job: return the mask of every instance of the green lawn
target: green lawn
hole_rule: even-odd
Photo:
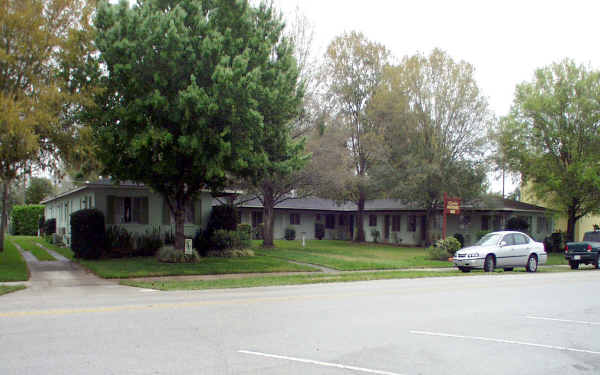
[[[48,242],[43,238],[39,237],[32,237],[32,240],[43,245],[46,248],[54,251],[58,253],[71,260],[74,260],[74,255],[73,251],[69,248],[67,247],[63,247],[52,244]]]
[[[324,283],[361,281],[392,279],[413,279],[417,278],[484,275],[484,271],[475,271],[468,273],[464,273],[457,271],[426,271],[413,270],[407,271],[363,272],[353,272],[338,274],[332,274],[282,275],[236,278],[230,278],[209,280],[163,281],[148,281],[148,282],[128,280],[120,281],[122,285],[167,291],[176,290],[192,290],[238,288],[243,288],[269,286],[294,285]],[[573,272],[567,269],[560,268],[545,268],[537,271],[542,273],[557,272]],[[499,270],[489,275],[493,276],[505,274],[504,270]],[[505,273],[508,274],[525,272],[523,269]]]
[[[0,281],[24,281],[29,279],[29,272],[25,261],[14,245],[10,241],[6,240],[4,242],[4,251],[0,253]]]
[[[338,270],[346,271],[415,268],[436,268],[453,267],[452,263],[445,261],[437,261],[428,259],[427,250],[420,248],[408,248],[388,245],[367,243],[358,244],[347,241],[311,240],[306,242],[306,247],[302,248],[301,241],[282,241],[275,241],[276,248],[265,250],[259,248],[261,241],[255,241],[253,245],[257,253],[285,259],[319,265]]]
[[[163,276],[191,275],[228,274],[251,273],[318,271],[314,268],[290,263],[280,259],[264,256],[255,256],[253,257],[229,258],[202,258],[201,262],[194,264],[175,264],[158,262],[155,257],[146,257],[111,259],[95,260],[77,260],[83,265],[98,275],[105,278],[121,278]]]
[[[0,285],[0,295],[6,294],[20,290],[22,290],[26,288],[26,286],[24,285],[9,285],[11,286],[5,285]]]
[[[56,259],[45,250],[36,245],[37,237],[31,236],[10,236],[9,239],[13,241],[19,245],[25,250],[30,252],[40,261],[55,261]]]

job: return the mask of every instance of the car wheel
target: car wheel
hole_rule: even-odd
[[[579,262],[577,261],[570,260],[569,263],[570,268],[573,270],[574,270],[578,269],[579,265]]]
[[[484,271],[487,272],[493,272],[495,267],[495,265],[494,256],[490,254],[491,255],[487,255],[484,262]]]
[[[538,267],[538,259],[536,255],[533,254],[529,256],[526,266],[526,271],[529,272],[536,272]]]
[[[503,271],[509,272],[514,270],[514,268],[512,267],[508,267],[503,269],[505,270]]]
[[[600,267],[600,254],[597,254],[596,256],[593,264],[596,269],[599,269]]]
[[[471,271],[471,268],[467,267],[459,267],[459,270],[465,273],[467,273]]]

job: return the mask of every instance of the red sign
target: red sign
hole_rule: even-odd
[[[445,204],[445,210],[447,214],[459,215],[460,213],[460,206],[461,200],[457,198],[448,198],[448,199]]]

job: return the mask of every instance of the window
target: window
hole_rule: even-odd
[[[290,224],[293,225],[300,225],[300,214],[290,214]]]
[[[321,221],[321,215],[320,214],[316,214],[316,221],[319,222]]]
[[[537,218],[537,233],[548,232],[549,232],[549,230],[548,219],[544,216],[542,216]]]
[[[338,222],[339,223],[337,224],[341,226],[346,225],[346,220],[344,219],[346,219],[344,215],[343,214],[339,214]]]
[[[252,214],[252,227],[255,228],[261,224],[263,223],[263,212],[261,211],[253,211]]]
[[[515,234],[509,234],[504,236],[503,240],[506,244],[506,246],[510,246],[515,245]]]
[[[107,224],[113,224],[134,223],[141,224],[148,224],[148,197],[123,197],[107,196]]]
[[[331,214],[327,214],[325,217],[325,228],[330,229],[334,229],[335,227],[335,215]]]
[[[489,221],[490,223],[490,216],[485,215],[481,217],[481,230],[489,230],[490,228]]]
[[[369,226],[372,227],[376,227],[377,225],[377,216],[375,215],[369,215]]]
[[[410,215],[408,218],[408,224],[407,226],[408,232],[416,232],[417,220],[416,215]]]
[[[470,227],[471,223],[471,217],[470,215],[466,215],[462,216],[461,214],[460,221],[460,229],[465,229]]]
[[[515,244],[517,245],[521,245],[529,243],[529,241],[527,237],[521,234],[514,234],[515,238]]]
[[[392,231],[396,232],[401,230],[401,216],[399,215],[393,215],[392,218]]]

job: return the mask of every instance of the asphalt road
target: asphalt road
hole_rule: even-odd
[[[577,272],[545,274],[514,274],[384,281],[195,292],[156,292],[103,283],[80,286],[69,284],[30,289],[0,297],[0,374],[385,374],[389,375],[446,374],[600,374],[600,270],[582,270]]]

